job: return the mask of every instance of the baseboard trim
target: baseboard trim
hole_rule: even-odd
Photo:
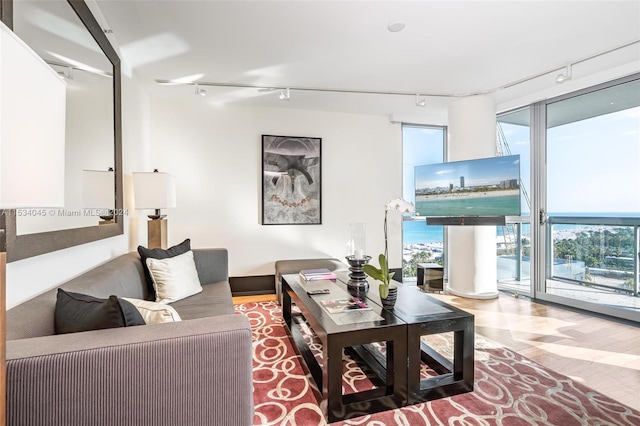
[[[475,299],[493,299],[498,298],[499,294],[497,290],[495,292],[477,293],[470,293],[453,290],[448,286],[445,288],[445,292],[456,296]]]

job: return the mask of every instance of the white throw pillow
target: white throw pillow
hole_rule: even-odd
[[[147,324],[154,324],[181,321],[181,318],[174,308],[168,305],[139,299],[125,298],[120,298],[127,301],[134,305]]]
[[[201,292],[202,289],[195,265],[192,250],[185,253],[171,258],[159,259],[147,258],[146,263],[153,281],[156,294],[156,302],[165,304],[173,302]]]

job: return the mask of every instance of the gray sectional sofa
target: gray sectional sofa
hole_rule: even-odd
[[[250,326],[246,317],[234,314],[228,277],[228,255],[225,249],[193,249],[197,272],[203,288],[202,292],[171,304],[184,321],[177,322],[98,330],[56,335],[54,321],[57,288],[10,309],[7,314],[7,425],[103,425],[107,426],[132,425],[251,425],[253,420],[252,375],[252,340]],[[103,298],[113,295],[138,299],[147,299],[148,291],[141,260],[137,253],[129,253],[111,260],[60,286],[65,290]]]

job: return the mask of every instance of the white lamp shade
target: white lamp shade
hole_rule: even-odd
[[[82,174],[83,192],[83,208],[108,209],[115,209],[115,184],[114,171],[83,170]]]
[[[157,209],[172,208],[176,206],[176,186],[175,177],[166,173],[160,172],[134,172],[133,176],[135,207],[137,209]]]
[[[12,32],[5,25],[0,22],[0,208],[6,209],[36,207],[64,207],[64,192],[66,85],[52,69]]]

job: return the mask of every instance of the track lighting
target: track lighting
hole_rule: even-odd
[[[313,92],[354,94],[404,96],[415,96],[416,106],[422,107],[426,106],[426,97],[435,98],[458,98],[493,93],[543,77],[547,78],[558,71],[558,68],[551,68],[503,85],[485,90],[462,93],[431,92],[422,95],[406,91],[387,91],[343,88],[290,86],[285,89],[281,89],[276,86],[263,86],[251,84],[222,82],[208,82],[200,81],[200,85],[212,87],[229,88],[257,89],[259,92],[280,91],[279,100],[290,100],[290,90]],[[635,40],[586,57],[574,59],[571,63],[566,66],[566,71],[557,75],[556,82],[561,83],[572,78],[572,66],[576,65],[639,43],[640,40]],[[156,83],[162,85],[196,85],[196,94],[204,96],[206,92],[198,88],[194,80],[199,80],[205,74],[196,74],[194,75],[171,80],[155,79]],[[391,26],[395,28],[396,24]]]
[[[556,78],[556,83],[562,83],[572,78],[572,65],[568,64],[564,73],[559,74]]]
[[[195,94],[198,95],[202,96],[206,96],[207,93],[206,90],[202,89],[197,85],[199,84],[195,84]]]
[[[61,68],[60,70],[57,70],[57,74],[64,80],[73,80],[73,68],[70,66],[64,66],[55,64],[51,64],[49,65],[54,65]]]
[[[290,100],[290,89],[288,88],[285,89],[280,91],[279,98],[281,100]]]

